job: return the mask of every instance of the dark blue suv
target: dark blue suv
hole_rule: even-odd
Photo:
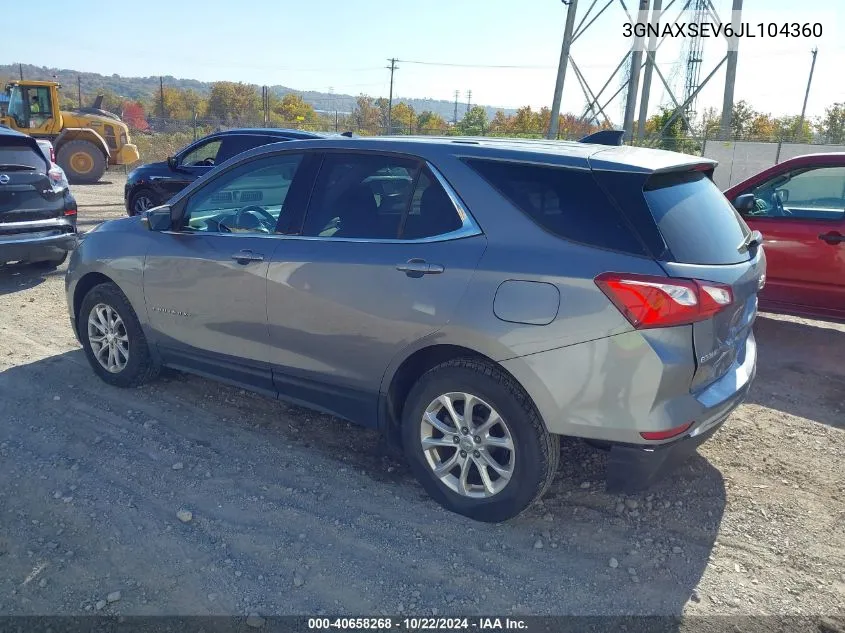
[[[129,173],[125,187],[125,205],[129,216],[137,215],[150,208],[164,203],[191,183],[231,157],[253,148],[282,141],[326,138],[326,134],[286,129],[258,128],[240,128],[215,133],[202,138],[184,148],[166,161],[142,165]]]

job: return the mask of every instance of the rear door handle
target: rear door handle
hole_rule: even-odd
[[[418,278],[428,274],[440,274],[446,269],[441,265],[428,263],[424,260],[415,258],[396,265],[396,270],[403,272],[410,277]]]
[[[823,234],[820,234],[817,238],[829,244],[833,245],[838,244],[845,241],[845,236],[835,231],[834,231]]]
[[[264,260],[264,255],[245,249],[238,252],[232,255],[231,258],[240,264],[245,265],[251,262],[260,262]]]

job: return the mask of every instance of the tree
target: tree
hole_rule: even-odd
[[[746,101],[742,100],[733,105],[732,111],[731,130],[732,134],[735,139],[741,139],[749,132],[751,123],[759,114]]]
[[[391,114],[392,126],[391,133],[403,133],[412,134],[414,123],[416,119],[416,114],[413,107],[403,102],[394,103]]]
[[[752,140],[771,141],[776,140],[778,136],[779,127],[777,122],[770,114],[756,113],[748,124],[747,137]]]
[[[123,105],[122,119],[132,130],[144,131],[149,128],[149,124],[146,119],[146,115],[143,107],[141,103],[136,101],[126,101]]]
[[[225,122],[236,122],[257,121],[260,107],[260,97],[255,86],[225,81],[212,83],[207,109],[209,115]]]
[[[490,131],[494,134],[504,134],[508,132],[511,122],[509,117],[501,110],[497,110],[490,124]]]
[[[466,135],[484,135],[487,128],[487,119],[486,108],[479,106],[473,106],[458,123],[458,127],[459,133]]]
[[[417,118],[417,132],[421,134],[440,134],[445,133],[448,128],[448,124],[440,115],[429,110],[425,110]]]
[[[792,142],[809,143],[813,140],[813,135],[811,125],[805,118],[802,122],[800,115],[792,115],[790,116],[782,116],[776,120],[779,138]]]
[[[816,128],[818,132],[824,139],[826,143],[836,144],[845,143],[845,103],[839,102],[830,106],[826,109],[825,114],[817,124]]]
[[[380,97],[375,100],[375,105],[378,109],[379,115],[378,125],[381,131],[387,131],[388,125],[388,120],[389,100],[383,97]]]
[[[510,127],[510,131],[516,134],[527,135],[535,135],[542,132],[542,123],[538,113],[533,111],[530,106],[523,106],[517,110],[516,114],[512,118]]]
[[[282,99],[273,109],[276,113],[280,115],[285,122],[295,122],[299,124],[312,123],[317,122],[317,114],[312,105],[306,102],[300,95],[293,93],[288,93]]]
[[[380,119],[381,113],[379,108],[374,104],[374,100],[369,96],[361,94],[356,98],[356,105],[351,116],[351,121],[357,132],[367,134],[377,134],[379,129]]]

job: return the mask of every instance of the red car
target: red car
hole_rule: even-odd
[[[767,264],[767,283],[760,297],[760,309],[822,319],[845,320],[845,152],[799,156],[774,166],[726,190],[725,195],[735,206],[752,230],[757,230],[763,235]]]

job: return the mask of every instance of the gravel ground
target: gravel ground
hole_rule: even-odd
[[[576,441],[563,442],[560,472],[544,500],[517,520],[493,527],[442,511],[413,480],[404,464],[385,454],[376,434],[341,421],[199,378],[170,372],[153,384],[129,391],[108,387],[93,375],[69,327],[63,291],[63,269],[45,276],[15,264],[0,272],[0,614],[379,614],[690,614],[821,615],[830,617],[829,630],[840,629],[845,608],[845,326],[763,314],[757,322],[760,368],[750,398],[695,458],[645,494],[623,497],[604,492],[604,454]],[[82,230],[123,213],[121,176],[109,173],[104,184],[75,187]]]

